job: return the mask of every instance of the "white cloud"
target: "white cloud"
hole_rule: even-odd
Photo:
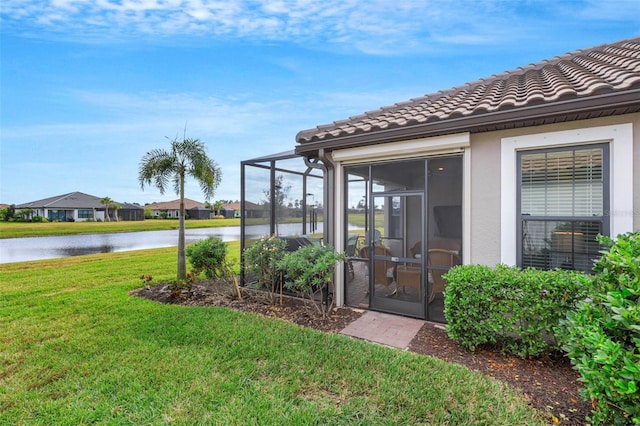
[[[145,37],[152,40],[180,37],[241,37],[258,40],[295,42],[309,47],[326,48],[327,43],[374,54],[391,54],[417,50],[428,51],[437,43],[472,45],[480,42],[498,43],[505,42],[505,35],[522,38],[549,19],[549,14],[542,18],[538,11],[545,10],[564,23],[569,13],[573,19],[598,20],[604,19],[637,21],[640,3],[632,0],[571,2],[571,7],[552,1],[521,1],[505,2],[493,0],[444,2],[432,0],[409,0],[401,2],[394,0],[110,0],[60,0],[32,3],[21,0],[4,0],[1,14],[4,31],[40,37],[58,37],[80,42],[100,42]]]

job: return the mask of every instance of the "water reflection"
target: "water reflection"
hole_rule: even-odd
[[[105,245],[101,247],[66,247],[59,250],[58,253],[61,255],[57,257],[67,257],[83,255],[87,254],[100,253],[109,253],[115,251],[115,247],[112,245]]]
[[[177,246],[178,230],[168,230],[166,231],[153,231],[56,236],[0,239],[0,263],[6,263],[73,256],[89,254],[116,252]],[[188,229],[185,232],[185,240],[187,244],[195,242],[212,236],[216,236],[224,241],[240,241],[240,227],[228,227]],[[245,230],[247,238],[257,238],[269,233],[269,225],[247,226]],[[282,235],[293,235],[300,234],[301,224],[279,224],[278,232]],[[322,232],[321,223],[318,232]]]

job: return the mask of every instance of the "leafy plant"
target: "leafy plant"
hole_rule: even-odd
[[[589,291],[588,297],[574,311],[569,313],[558,329],[562,346],[579,372],[584,386],[581,390],[583,397],[591,400],[594,410],[590,420],[597,424],[640,424],[640,232],[619,235],[615,243],[610,237],[598,236],[599,242],[609,247],[595,264],[596,277],[583,280]]]
[[[584,298],[586,291],[577,278],[581,273],[560,270],[546,271],[531,269],[521,270],[520,268],[503,265],[492,267],[481,265],[465,265],[452,268],[444,277],[448,282],[444,300],[448,335],[469,350],[474,350],[481,345],[490,344],[496,345],[504,351],[523,357],[538,356],[557,347],[553,332],[562,317],[577,305],[578,301]]]
[[[0,215],[2,218],[2,220],[7,221],[7,222],[14,219],[15,213],[15,208],[16,210],[15,204],[12,204],[7,207],[0,209]]]
[[[142,279],[143,284],[148,285],[152,282],[153,278],[153,276],[148,274],[144,274],[140,276],[141,281]]]
[[[186,247],[185,252],[187,257],[190,262],[193,269],[193,273],[197,276],[204,272],[206,277],[210,279],[222,275],[226,272],[225,264],[227,252],[227,245],[218,237],[212,236],[208,238],[191,244]]]
[[[346,254],[335,252],[331,246],[307,245],[287,254],[278,264],[280,269],[284,272],[286,288],[300,293],[314,305],[323,318],[327,316],[334,302],[329,296],[329,290],[333,280],[336,263],[346,259]]]
[[[245,271],[248,275],[257,280],[259,286],[274,294],[280,282],[280,271],[277,264],[283,259],[286,253],[285,249],[286,245],[285,241],[275,236],[263,236],[245,249],[243,254]]]

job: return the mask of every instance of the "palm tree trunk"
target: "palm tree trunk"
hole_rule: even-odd
[[[181,174],[180,179],[180,211],[179,224],[178,247],[178,268],[177,277],[178,281],[182,281],[186,279],[186,269],[185,246],[185,217],[184,194],[185,178],[184,174]]]

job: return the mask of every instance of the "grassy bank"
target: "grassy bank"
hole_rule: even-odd
[[[49,222],[45,223],[11,222],[0,221],[0,238],[8,238],[63,235],[69,235],[99,233],[128,232],[165,230],[178,229],[179,223],[177,219],[150,219],[142,221],[96,222]],[[240,226],[240,218],[233,218],[229,219],[221,219],[185,220],[185,228],[202,228]],[[263,225],[267,223],[266,219],[256,218],[247,219],[247,225]],[[285,218],[280,220],[280,223],[302,223],[302,218]]]
[[[128,296],[129,291],[141,285],[140,274],[152,275],[155,281],[172,279],[175,274],[175,248],[169,248],[0,265],[0,418],[7,424],[267,424],[442,424],[507,425],[544,424],[540,416],[527,406],[525,399],[498,382],[454,364],[337,335],[322,333],[280,321],[225,309],[166,305]]]
[[[9,238],[39,236],[84,234],[95,233],[128,232],[164,230],[178,229],[179,224],[177,220],[163,219],[150,219],[152,220],[138,221],[100,222],[58,222],[40,223],[18,222],[8,222],[0,221],[0,238]],[[240,219],[209,219],[207,220],[189,220],[185,221],[185,227],[190,228],[223,227],[228,226],[240,226]]]

